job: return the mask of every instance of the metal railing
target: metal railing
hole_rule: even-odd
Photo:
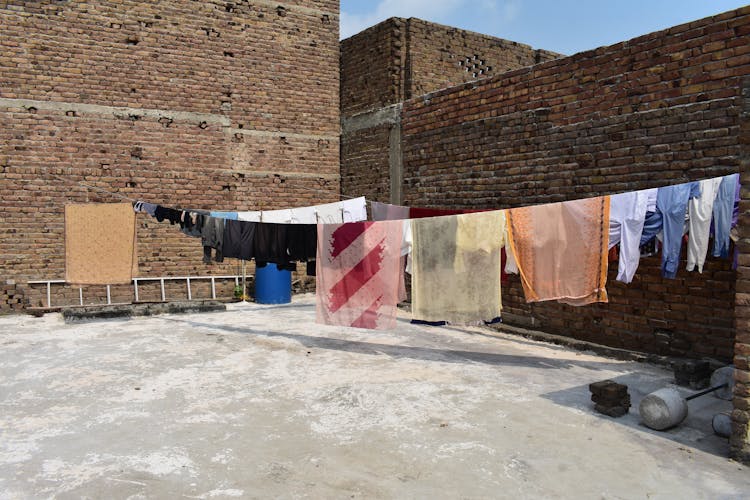
[[[134,297],[134,302],[140,302],[139,291],[139,283],[159,281],[162,302],[167,302],[165,282],[170,281],[174,281],[185,280],[187,289],[187,300],[193,300],[192,296],[191,281],[210,280],[211,284],[211,299],[216,299],[216,280],[234,280],[235,286],[239,286],[242,275],[227,275],[223,276],[207,276],[151,277],[133,278],[132,282]],[[52,308],[52,285],[59,284],[66,284],[65,280],[31,280],[27,282],[29,285],[42,284],[46,285],[46,308]],[[111,285],[106,285],[106,293],[107,305],[112,305],[111,294]],[[79,305],[84,306],[83,290],[82,287],[78,287],[79,295]],[[70,305],[62,305],[56,307],[74,307]],[[249,279],[254,277],[251,275],[245,277]]]

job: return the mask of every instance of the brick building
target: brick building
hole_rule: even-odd
[[[504,66],[495,62],[503,54],[491,54],[481,46],[490,40],[436,25],[432,36],[409,35],[429,32],[421,21],[392,19],[342,42],[342,192],[413,206],[444,208],[504,208],[587,197],[679,183],[741,171],[744,185],[750,184],[748,157],[748,117],[750,113],[750,8],[745,8],[564,58],[505,42],[495,44],[511,48],[517,64]],[[554,303],[526,304],[518,278],[503,290],[504,318],[507,322],[608,345],[673,356],[709,357],[737,366],[732,455],[746,460],[750,459],[750,339],[747,334],[750,315],[750,262],[745,255],[750,248],[747,212],[750,202],[746,188],[743,192],[739,271],[733,270],[729,261],[709,258],[702,274],[685,272],[684,256],[677,279],[662,279],[658,257],[642,259],[635,280],[627,286],[615,281],[616,266],[611,266],[608,285],[609,303],[578,308]],[[477,74],[491,60],[492,72]],[[373,63],[366,67],[357,62],[366,57]],[[443,81],[434,73],[445,72]]]
[[[4,124],[0,132],[0,275],[18,285],[28,280],[62,278],[64,263],[63,206],[70,202],[112,202],[120,199],[70,182],[82,182],[130,197],[176,207],[253,210],[329,202],[339,199],[338,24],[338,0],[224,1],[101,2],[12,0],[0,2],[0,115]],[[202,265],[200,244],[145,215],[138,218],[140,276],[216,275],[237,273],[236,263]],[[24,288],[32,305],[42,304],[43,289]],[[114,288],[114,300],[132,300],[132,288]],[[85,297],[103,297],[101,287],[84,288]],[[158,298],[158,289],[142,289],[142,298]],[[56,299],[58,304],[78,297],[77,289],[65,291],[73,297]],[[185,298],[184,281],[173,297]]]
[[[405,100],[464,82],[472,81],[556,58],[559,54],[518,43],[416,19],[391,18],[341,42],[342,189],[345,194],[357,193],[373,200],[396,203],[402,202],[400,109]]]

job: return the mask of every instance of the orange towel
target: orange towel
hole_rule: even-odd
[[[606,284],[608,260],[609,196],[511,209],[507,213],[510,243],[517,261],[527,302],[555,300],[573,305],[583,305],[595,302],[607,302]]]
[[[95,284],[129,284],[137,273],[136,234],[136,222],[135,213],[130,203],[115,203],[113,204],[74,204],[65,206],[65,279],[67,283],[80,285]]]

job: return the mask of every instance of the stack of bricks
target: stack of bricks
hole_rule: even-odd
[[[689,387],[696,390],[706,388],[709,384],[711,376],[711,367],[709,361],[687,360],[680,360],[674,362],[672,366],[674,373],[676,384],[682,386]]]
[[[14,283],[7,284],[4,284],[0,290],[0,314],[15,312],[19,312],[25,307],[25,299],[23,289]]]
[[[620,417],[628,413],[631,404],[630,397],[627,390],[627,385],[617,383],[611,380],[605,380],[590,384],[589,387],[591,394],[591,399],[595,404],[594,408],[598,412],[613,417]]]

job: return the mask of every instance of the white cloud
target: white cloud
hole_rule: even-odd
[[[373,1],[373,9],[363,14],[351,14],[342,6],[340,28],[341,38],[347,38],[390,17],[416,17],[430,21],[451,25],[462,24],[460,20],[478,16],[486,18],[493,18],[497,22],[508,22],[518,15],[520,8],[518,0],[483,0],[479,2],[475,0],[380,0],[376,5]]]

